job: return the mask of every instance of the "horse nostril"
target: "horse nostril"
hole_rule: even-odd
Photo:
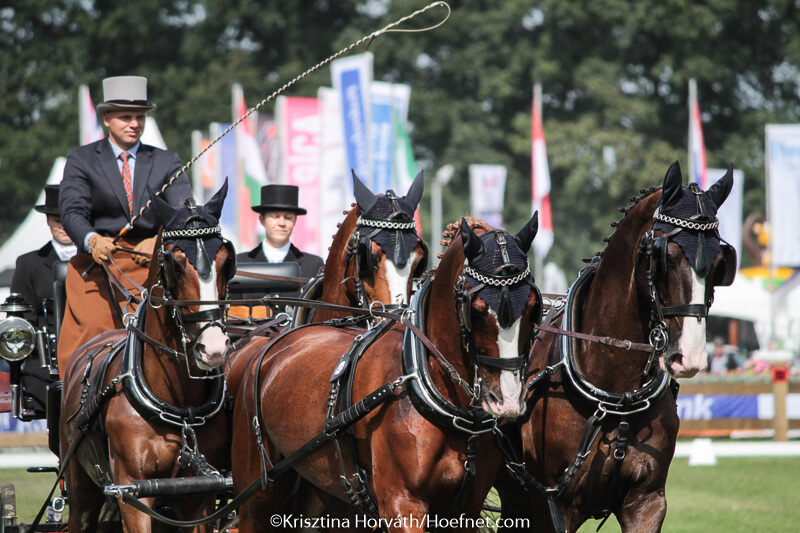
[[[501,398],[493,391],[488,391],[487,393],[487,397],[493,402],[497,403],[501,403]]]

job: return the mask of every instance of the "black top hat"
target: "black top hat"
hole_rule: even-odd
[[[34,208],[36,211],[50,215],[60,215],[59,206],[59,184],[49,184],[45,186],[45,204],[41,205],[36,205]]]
[[[298,206],[299,187],[291,185],[278,185],[274,184],[261,187],[261,204],[252,206],[252,210],[258,213],[270,211],[287,211],[302,215],[306,214],[307,210]]]

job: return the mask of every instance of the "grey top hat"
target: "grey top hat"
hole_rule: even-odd
[[[274,184],[261,187],[261,204],[252,206],[252,210],[258,213],[273,211],[286,211],[293,212],[299,215],[305,215],[307,210],[298,206],[299,187],[291,185],[280,185]]]
[[[148,104],[147,99],[147,78],[139,76],[120,76],[105,78],[103,82],[104,102],[98,104],[96,108],[98,113],[103,113],[111,111],[138,110],[149,111],[156,108],[156,104]]]
[[[36,205],[34,208],[36,211],[50,215],[60,215],[59,206],[59,184],[49,184],[45,186],[45,204],[41,205]]]

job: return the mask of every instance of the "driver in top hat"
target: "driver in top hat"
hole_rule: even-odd
[[[58,346],[59,372],[63,379],[68,359],[80,346],[100,333],[124,327],[114,306],[127,300],[118,290],[113,298],[109,293],[102,268],[94,268],[84,280],[81,276],[93,262],[102,263],[114,255],[113,273],[132,292],[137,292],[125,277],[141,285],[148,275],[147,264],[153,251],[159,225],[153,210],[146,210],[129,231],[115,244],[113,240],[149,200],[148,188],[158,192],[182,168],[178,157],[175,153],[140,143],[147,113],[157,106],[147,101],[147,79],[139,76],[121,76],[103,79],[104,101],[96,106],[108,133],[105,139],[70,150],[65,167],[59,202],[64,228],[80,250],[70,263],[67,279],[67,303]],[[187,176],[184,172],[161,195],[170,205],[177,206],[193,195]],[[134,250],[122,253],[121,249]]]
[[[283,262],[295,262],[300,264],[300,276],[306,278],[315,277],[324,264],[320,257],[300,250],[290,242],[291,236],[299,215],[305,215],[307,210],[298,206],[299,190],[297,186],[272,184],[261,187],[261,204],[250,207],[259,215],[259,221],[265,231],[265,239],[251,251],[237,255],[237,263],[260,262],[278,263]],[[293,297],[299,296],[299,290],[280,294],[278,296]],[[257,298],[264,295],[253,296]]]

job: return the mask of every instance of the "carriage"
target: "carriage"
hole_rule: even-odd
[[[214,312],[201,310],[184,322],[217,322],[234,337],[234,365],[226,380],[234,404],[221,431],[231,439],[212,449],[211,438],[188,430],[180,438],[196,473],[222,449],[232,461],[204,476],[144,476],[107,484],[105,490],[132,508],[173,526],[199,526],[214,517],[219,528],[234,508],[239,509],[239,527],[244,531],[270,530],[275,526],[257,518],[274,513],[335,516],[352,526],[356,512],[375,520],[366,525],[392,531],[426,530],[425,514],[477,517],[492,484],[501,492],[504,516],[524,516],[537,530],[574,531],[587,516],[616,514],[627,531],[640,519],[657,531],[663,518],[663,505],[643,518],[647,505],[630,505],[662,490],[675,437],[673,371],[691,366],[684,341],[695,337],[713,297],[713,287],[730,283],[733,251],[723,243],[705,245],[705,233],[715,234],[714,215],[730,189],[729,176],[703,200],[702,191],[680,186],[680,173],[672,166],[665,179],[663,201],[651,190],[618,231],[622,235],[605,259],[609,272],[633,271],[647,308],[634,311],[622,338],[601,335],[614,314],[588,329],[591,318],[568,314],[562,319],[554,308],[542,319],[542,298],[527,267],[527,251],[536,232],[535,216],[516,236],[473,220],[449,227],[451,242],[437,271],[422,274],[411,306],[375,306],[373,302],[394,302],[369,276],[384,262],[405,273],[406,288],[420,272],[418,258],[399,269],[392,252],[405,244],[402,233],[412,228],[407,222],[369,226],[371,218],[349,213],[334,239],[330,258],[343,267],[335,277],[326,264],[325,288],[341,291],[336,302],[309,303],[313,313],[329,312],[336,316],[321,324],[301,311],[290,329],[248,317],[224,320]],[[152,496],[191,493],[211,501],[198,518],[158,509]],[[628,456],[649,462],[647,448],[665,456],[652,464],[653,478],[629,479]],[[599,259],[586,268],[566,302],[585,297],[591,280],[603,277]],[[622,384],[574,354],[600,346],[612,376],[625,376]],[[161,307],[202,305],[205,299],[175,293],[149,301]],[[698,211],[676,215],[669,210],[684,195]],[[675,236],[682,231],[697,243],[694,254],[685,254]],[[569,420],[570,433],[546,428],[548,419]],[[264,271],[237,283],[252,284],[274,276]],[[365,213],[380,202],[363,196],[358,203]],[[233,273],[222,256],[218,273],[228,281]],[[301,397],[286,393],[302,382],[308,384]],[[161,276],[169,264],[162,253],[155,274]],[[381,228],[395,234],[393,239],[376,242]],[[68,448],[62,413],[60,452]],[[97,346],[98,353],[120,339],[104,338]],[[386,194],[381,202],[396,202],[387,213],[398,213],[395,196]],[[89,490],[68,490],[74,504]],[[114,381],[101,381],[94,393],[101,395]],[[681,227],[680,231],[654,230],[659,223]],[[88,389],[73,386],[73,396],[86,398]],[[189,270],[178,250],[169,256]],[[593,286],[612,290],[617,282],[606,281]],[[599,486],[605,500],[587,498]],[[230,501],[213,513],[214,500]],[[427,252],[418,241],[413,256]],[[97,373],[96,367],[85,366],[80,373]],[[321,292],[312,282],[305,294]],[[582,402],[597,401],[594,413]],[[7,521],[7,531],[23,530]]]

